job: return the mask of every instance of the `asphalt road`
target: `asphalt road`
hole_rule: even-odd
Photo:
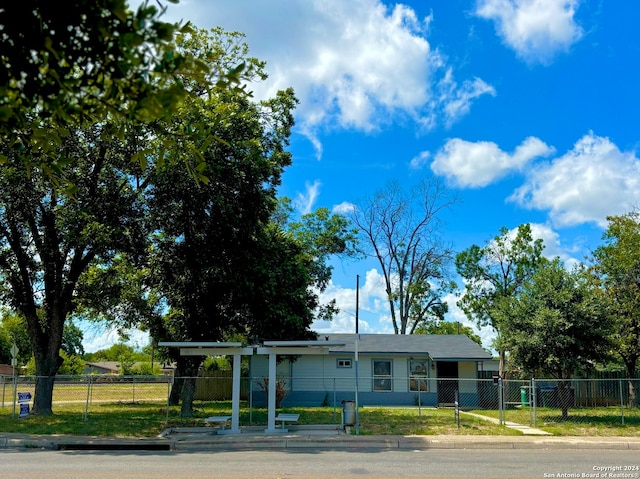
[[[362,451],[282,451],[170,452],[94,452],[31,450],[0,450],[0,478],[23,479],[63,479],[72,478],[95,479],[240,479],[326,479],[365,478],[369,479],[394,478],[556,478],[564,477],[640,478],[640,458],[637,451],[553,450],[507,450],[503,449],[435,450],[421,451],[380,450]]]

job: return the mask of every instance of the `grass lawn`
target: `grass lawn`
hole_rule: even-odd
[[[622,412],[620,407],[574,408],[569,408],[567,420],[562,418],[561,410],[556,408],[536,408],[536,427],[543,430],[559,436],[640,436],[640,408],[624,409],[624,425],[622,421]],[[532,414],[529,408],[519,408],[504,410],[504,420],[527,425],[533,425],[531,421]],[[498,410],[473,410],[474,413],[496,418],[500,417]]]
[[[203,426],[203,418],[213,415],[231,415],[231,405],[228,401],[196,403],[195,418],[181,418],[179,407],[170,407],[168,423],[165,405],[161,402],[128,402],[92,403],[85,422],[85,403],[67,402],[54,405],[54,415],[49,417],[30,416],[25,418],[12,418],[12,407],[0,408],[0,431],[39,434],[68,434],[100,436],[122,436],[154,437],[168,427]],[[519,434],[515,431],[476,418],[461,416],[460,429],[456,423],[453,410],[424,408],[420,411],[416,408],[367,408],[359,410],[360,433],[365,435],[382,434],[410,435],[421,434]],[[309,408],[284,408],[282,412],[301,414],[298,424],[341,424],[341,410],[330,407],[313,407]],[[241,403],[240,426],[260,426],[267,424],[267,409],[261,408],[249,409],[246,403]]]
[[[12,418],[12,406],[0,407],[0,431],[39,434],[73,434],[77,435],[154,437],[168,427],[203,426],[203,418],[213,415],[231,415],[231,405],[229,401],[209,402],[196,402],[195,417],[181,419],[179,406],[170,408],[167,422],[166,404],[162,401],[147,401],[90,402],[86,422],[85,417],[86,401],[66,401],[54,404],[54,415],[50,417],[31,416],[24,418]],[[364,435],[519,435],[519,432],[476,417],[461,414],[459,428],[452,409],[373,407],[364,407],[359,410],[360,433]],[[569,421],[563,421],[559,410],[539,408],[537,426],[555,435],[574,436],[640,436],[640,409],[625,410],[625,425],[621,424],[620,409],[610,408],[569,409]],[[329,407],[311,407],[307,408],[284,408],[282,412],[301,414],[298,424],[341,424],[341,409]],[[261,426],[267,424],[267,411],[264,407],[250,410],[244,401],[241,405],[240,426]],[[505,411],[505,420],[530,425],[530,411],[524,407]],[[475,410],[474,413],[497,418],[500,412],[493,410]]]
[[[401,435],[437,435],[441,434],[450,435],[522,435],[518,431],[494,424],[492,422],[460,414],[460,428],[456,421],[453,409],[442,408],[438,409],[430,408],[424,408],[420,411],[416,408],[397,408],[367,407],[361,409],[359,414],[360,424],[360,433],[367,435],[388,435],[392,434]]]

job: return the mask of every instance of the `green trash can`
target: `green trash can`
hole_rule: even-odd
[[[529,405],[529,391],[530,387],[528,386],[522,386],[520,390],[521,394],[521,403],[523,407],[528,407]]]

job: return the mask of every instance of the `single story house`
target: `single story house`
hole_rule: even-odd
[[[104,361],[102,362],[85,362],[85,368],[82,374],[95,374],[104,375],[106,374],[115,375],[119,374],[119,370],[120,366],[119,362],[115,361]]]
[[[478,404],[478,376],[479,364],[493,357],[476,343],[464,335],[329,334],[323,337],[330,343],[339,342],[343,345],[333,345],[293,357],[279,356],[276,372],[277,377],[284,387],[282,406],[303,406],[338,405],[344,400],[355,400],[357,374],[358,405],[415,405],[434,406],[453,405],[457,390],[460,404],[466,407],[473,407]],[[268,356],[255,354],[251,359],[250,378],[267,378],[269,370]],[[253,405],[266,406],[264,384],[254,380],[251,388]]]
[[[114,375],[120,375],[120,361],[103,361],[101,362],[86,362],[83,374]],[[162,363],[161,368],[161,374],[170,376],[173,375],[176,366],[173,364],[166,365]],[[138,367],[143,363],[137,362],[133,365]]]

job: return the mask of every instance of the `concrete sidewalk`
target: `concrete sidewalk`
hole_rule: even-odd
[[[0,449],[16,449],[33,448],[55,450],[159,450],[183,452],[200,451],[264,449],[279,450],[321,450],[388,449],[411,450],[444,449],[555,449],[640,450],[640,437],[595,437],[523,436],[486,436],[464,435],[430,436],[364,436],[347,434],[334,428],[301,426],[281,434],[266,434],[262,428],[244,428],[241,434],[213,435],[210,427],[185,430],[178,429],[165,431],[160,438],[124,438],[53,435],[36,435],[5,433],[0,432]]]

